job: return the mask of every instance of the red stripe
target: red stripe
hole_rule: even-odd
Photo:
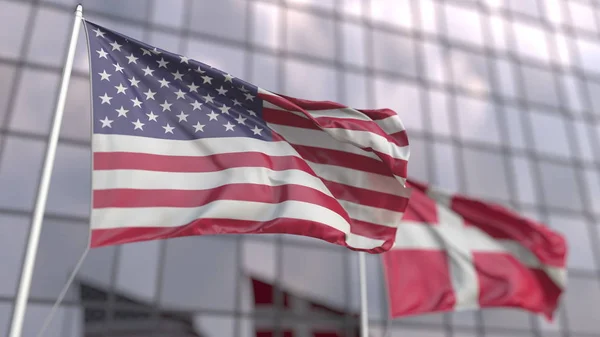
[[[91,237],[91,247],[95,248],[105,246],[153,240],[157,240],[187,236],[225,234],[271,234],[275,233],[301,235],[315,238],[346,247],[352,250],[374,253],[381,253],[389,249],[393,243],[392,240],[385,242],[382,246],[367,250],[356,249],[347,245],[345,241],[346,237],[344,232],[317,222],[286,218],[279,218],[269,221],[256,221],[225,219],[213,219],[206,218],[195,220],[186,225],[177,227],[143,228],[137,227],[125,227],[110,229],[93,229]]]
[[[389,142],[401,147],[409,145],[405,130],[392,134],[387,133],[377,124],[372,121],[367,121],[349,118],[316,117],[315,119],[320,125],[316,125],[313,121],[293,113],[281,110],[265,108],[263,110],[263,117],[268,123],[308,129],[319,130],[323,128],[344,129],[356,131],[367,131],[385,138]]]
[[[370,118],[374,120],[380,120],[394,116],[397,116],[397,113],[390,109],[384,108],[382,109],[361,109],[357,110],[367,115]]]
[[[409,202],[409,198],[401,196],[384,193],[351,186],[322,179],[325,185],[335,198],[363,205],[390,210],[398,212],[404,212]]]

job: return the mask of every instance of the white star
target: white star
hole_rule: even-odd
[[[137,107],[141,108],[141,106],[142,102],[137,99],[137,97],[131,100],[133,103],[133,107]]]
[[[134,130],[139,129],[143,131],[143,127],[145,124],[141,122],[140,121],[138,118],[136,122],[133,122],[131,123],[135,125]]]
[[[206,75],[201,77],[203,80],[203,84],[207,84],[205,83],[211,84],[212,78]]]
[[[248,100],[253,101],[253,100],[255,96],[253,96],[253,95],[249,93],[245,93],[244,96],[245,94],[245,99]]]
[[[170,62],[163,60],[165,59],[161,57],[161,58],[162,59],[157,61],[159,65],[159,69],[161,67],[167,68],[167,64]]]
[[[162,88],[163,87],[168,87],[170,82],[171,81],[166,81],[163,77],[161,81],[160,79],[159,82],[161,85],[160,87]]]
[[[245,125],[245,120],[248,119],[244,117],[240,114],[238,118],[234,119],[239,123],[237,124],[241,124]]]
[[[193,83],[190,85],[186,85],[189,87],[189,91],[192,92],[197,92],[197,90],[199,87],[200,86],[196,86],[195,83],[191,82]]]
[[[252,110],[248,110],[248,113],[252,116],[256,117],[257,116],[256,112],[255,112]]]
[[[106,116],[104,120],[99,120],[102,124],[102,128],[109,127],[107,128],[112,128],[111,124],[113,121],[114,120],[109,120]]]
[[[105,70],[101,73],[97,73],[101,76],[101,81],[104,80],[110,81],[109,76],[110,78],[111,74],[108,74]]]
[[[173,75],[175,80],[184,80],[181,78],[185,75],[180,73],[179,72],[178,70],[174,73],[171,74]]]
[[[202,103],[201,103],[196,100],[192,103],[190,103],[193,107],[193,111],[197,109],[201,110]]]
[[[117,71],[123,73],[123,69],[125,68],[122,67],[117,63],[112,65],[115,67],[115,71]]]
[[[103,96],[99,96],[99,99],[100,97],[102,101],[101,104],[105,104],[106,103],[110,105],[111,104],[110,101],[112,98],[113,97],[108,96],[106,92]]]
[[[222,85],[219,89],[217,89],[215,90],[219,93],[218,94],[222,95],[226,95],[226,94],[228,90],[224,89]]]
[[[101,31],[98,27],[96,30],[92,30],[97,34],[94,36],[99,37],[99,36],[102,37],[106,37],[104,36],[105,32]]]
[[[125,58],[129,59],[128,60],[128,64],[132,63],[137,64],[137,60],[139,59],[132,54],[131,54]]]
[[[234,129],[235,125],[234,125],[229,122],[227,122],[227,124],[222,125],[227,129],[224,131],[234,131]]]
[[[202,96],[202,97],[205,101],[207,103],[214,103],[214,102],[213,98],[215,97],[210,96],[210,94],[205,95],[207,96]]]
[[[173,127],[171,127],[167,122],[166,126],[163,126],[164,130],[165,128],[165,133],[169,133],[173,134],[173,131],[171,131],[175,128]]]
[[[153,99],[151,100],[155,100],[154,95],[155,97],[156,92],[152,92],[149,88],[148,91],[144,93],[146,96],[146,100]]]
[[[194,70],[196,72],[202,74],[206,73],[205,72],[204,69],[203,71],[199,65],[198,68]]]
[[[185,98],[185,92],[184,92],[180,89],[176,92],[174,93],[177,95],[177,99],[181,99]]]
[[[189,58],[184,56],[179,56],[181,59],[182,60],[179,62],[184,63],[188,64]]]
[[[250,130],[252,131],[254,135],[260,135],[262,130],[263,130],[262,128],[258,128],[258,126],[256,126],[252,129]]]
[[[135,79],[135,77],[130,78],[132,79],[128,79],[131,84],[131,86],[136,87],[138,87],[138,83],[141,81]]]
[[[121,106],[119,109],[115,109],[118,113],[118,114],[117,118],[118,117],[122,116],[127,117],[127,112],[128,114],[129,110],[123,108],[125,107]]]
[[[238,99],[234,99],[233,102],[234,106],[239,105],[241,106],[242,104],[238,101],[236,100]]]
[[[118,91],[117,90],[117,94],[120,93],[126,94],[126,90],[129,88],[123,86],[122,84],[122,83],[118,85],[120,86],[115,86],[115,87]]]
[[[159,105],[163,108],[163,112],[167,110],[171,111],[170,106],[173,105],[169,103],[165,100],[166,101],[162,104]]]
[[[201,122],[197,122],[197,124],[193,126],[195,128],[195,132],[201,131],[202,132],[203,132],[203,128],[206,126],[202,124],[199,123]]]
[[[103,49],[102,47],[101,49],[96,51],[99,55],[99,58],[103,58],[107,59],[107,55],[108,55]]]
[[[248,92],[248,89],[247,89],[242,85],[241,89],[240,87],[239,89],[243,92]]]
[[[154,114],[153,114],[152,110],[149,114],[145,114],[148,116],[150,122],[151,121],[157,121],[157,119],[155,119],[159,116]]]
[[[224,74],[225,79],[224,82],[230,82],[232,83],[233,76],[227,73]]]
[[[141,70],[144,71],[144,76],[149,76],[147,75],[153,76],[153,74],[154,70],[150,69],[149,66],[146,66],[146,68]]]
[[[113,41],[115,42],[109,44],[112,46],[112,50],[114,51],[115,50],[121,51],[121,49],[119,49],[123,46],[119,44],[118,45],[117,41]]]
[[[219,115],[213,111],[212,110],[210,114],[207,114],[209,118],[209,121],[214,119],[215,120],[217,121],[219,119],[217,118]]]
[[[155,54],[157,55],[162,53],[155,47],[150,51]]]
[[[144,48],[140,48],[142,51],[144,56],[145,55],[150,55],[150,56],[152,55],[149,50],[148,50]]]
[[[227,107],[225,104],[221,107],[217,109],[221,110],[221,113],[225,114],[229,114],[230,107]]]
[[[182,110],[179,115],[176,116],[179,118],[179,122],[186,121],[187,123],[187,116],[190,116],[187,114],[185,114]]]

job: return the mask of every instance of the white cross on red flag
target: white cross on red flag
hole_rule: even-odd
[[[541,313],[551,320],[566,283],[566,242],[564,238],[544,225],[518,215],[503,207],[462,196],[439,191],[420,183],[410,181],[409,185],[413,189],[407,210],[399,227],[394,247],[382,256],[389,295],[390,317],[397,317],[427,313],[491,307],[514,307],[537,313]]]

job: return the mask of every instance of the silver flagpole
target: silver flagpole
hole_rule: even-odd
[[[82,6],[80,3],[76,8],[71,39],[63,71],[61,85],[56,105],[52,127],[49,138],[40,182],[39,185],[25,256],[22,267],[18,290],[13,311],[9,337],[21,337],[27,303],[29,295],[42,226],[55,158],[64,111],[69,83],[82,19]]]
[[[366,267],[366,261],[365,252],[358,252],[359,271],[360,293],[360,305],[361,337],[368,337],[368,332],[369,330],[368,323],[367,292]]]

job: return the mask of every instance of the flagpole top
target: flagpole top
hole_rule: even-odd
[[[76,8],[75,12],[77,16],[82,17],[82,14],[83,8],[81,3],[79,3],[76,7]]]

